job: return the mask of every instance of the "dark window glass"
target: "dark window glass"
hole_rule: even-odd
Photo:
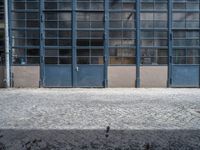
[[[199,0],[190,0],[178,1],[173,0],[173,63],[176,64],[199,64],[200,50],[200,35],[199,31],[200,25],[200,13],[199,15],[200,7],[199,3],[200,4]]]
[[[120,1],[110,0],[109,17],[109,44],[110,60],[110,64],[116,65],[127,64],[135,64],[135,33],[136,35],[135,28],[135,23],[136,25],[135,18],[135,1],[128,1],[122,0]]]
[[[141,63],[144,65],[166,65],[167,63],[167,59],[168,39],[168,26],[167,5],[168,1],[166,0],[159,1],[157,0],[152,0],[148,1],[142,0],[141,5],[141,39],[140,43],[141,47]]]
[[[40,62],[40,53],[39,49],[40,45],[40,27],[39,6],[39,0],[23,1],[15,0],[12,4],[12,19],[11,21],[13,26],[12,29],[12,41],[13,41],[12,45],[13,63],[22,65],[27,64],[39,64]]]
[[[1,2],[0,3],[0,65],[1,65],[5,63],[5,49],[4,48],[5,44],[3,43],[5,43],[4,38],[4,5],[3,1]]]

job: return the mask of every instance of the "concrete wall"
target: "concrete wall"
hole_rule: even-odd
[[[135,87],[136,73],[136,68],[133,66],[109,66],[108,69],[108,87]],[[142,66],[141,69],[141,86],[142,88],[167,87],[167,81],[168,67],[166,66]]]
[[[0,66],[0,88],[4,87],[4,82],[3,84],[4,76],[4,67],[2,66]]]
[[[109,66],[108,69],[108,87],[135,87],[136,73],[136,67],[134,66]]]
[[[149,88],[156,87],[167,87],[167,81],[168,67],[166,66],[142,66],[141,69],[141,87]]]
[[[134,88],[135,87],[136,73],[136,67],[134,66],[109,66],[108,69],[108,87],[117,87],[121,88],[130,87]],[[14,87],[18,88],[29,87],[39,87],[40,71],[40,70],[39,66],[13,66]],[[160,87],[167,87],[167,66],[142,66],[141,69],[141,87],[145,88]],[[3,67],[0,67],[0,87],[4,86],[3,85],[3,75],[4,75],[3,71]]]
[[[40,67],[38,66],[13,66],[14,87],[17,88],[34,87],[39,87],[40,73]]]

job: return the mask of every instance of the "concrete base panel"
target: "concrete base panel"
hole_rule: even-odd
[[[142,66],[141,69],[141,87],[147,88],[151,88],[156,87],[154,88],[161,87],[167,87],[167,81],[168,67],[166,66]]]
[[[0,66],[0,88],[4,87],[4,81],[3,83],[4,79],[4,67],[2,66]]]
[[[122,87],[120,88],[125,87],[135,87],[136,73],[136,67],[134,66],[109,66],[108,69],[108,87],[113,87],[117,88]]]
[[[17,88],[30,88],[39,87],[40,73],[40,67],[38,66],[14,66],[13,69],[13,77],[14,87]]]

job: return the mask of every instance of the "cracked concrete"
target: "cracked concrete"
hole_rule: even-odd
[[[118,136],[124,136],[124,132],[131,137],[126,139],[133,139],[132,143],[139,149],[145,149],[145,144],[147,144],[147,150],[153,144],[154,150],[157,143],[156,150],[163,144],[166,149],[170,148],[173,149],[173,144],[169,144],[172,134],[178,143],[179,146],[188,143],[187,148],[200,149],[200,145],[198,145],[200,137],[199,131],[200,127],[200,113],[197,112],[200,110],[200,93],[199,89],[2,89],[0,92],[0,134],[5,137],[0,138],[0,144],[5,143],[5,147],[12,148],[7,141],[15,135],[25,136],[28,131],[32,132],[36,129],[38,132],[47,131],[48,136],[52,137],[49,132],[54,131],[56,135],[59,130],[69,131],[68,135],[72,134],[77,135],[76,129],[77,130],[84,135],[86,131],[94,133],[91,137],[100,139],[105,142],[101,137],[95,135],[99,132],[103,136],[107,126],[111,126],[111,131],[115,131],[113,139],[117,140]],[[62,136],[66,138],[64,133],[57,135],[61,142]],[[47,147],[48,144],[42,140],[40,144]],[[16,132],[16,134],[10,137],[8,135],[12,131]],[[34,139],[30,140],[28,145],[34,145]],[[141,140],[141,138],[155,136],[147,140]],[[160,138],[160,143],[154,140]],[[36,134],[41,138],[42,134]],[[87,136],[83,136],[83,139],[87,138]],[[75,137],[73,141],[71,144],[77,139]],[[87,144],[86,149],[90,149]],[[15,142],[21,143],[21,140]],[[186,139],[181,142],[182,138]],[[64,144],[65,146],[69,145],[70,144]],[[19,133],[16,131],[22,131]],[[138,137],[140,140],[136,140]],[[46,141],[52,141],[50,139]],[[166,145],[166,141],[169,143]],[[146,143],[149,140],[151,141]]]

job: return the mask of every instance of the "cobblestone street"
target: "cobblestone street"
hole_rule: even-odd
[[[115,129],[138,129],[142,128],[149,129],[196,129],[200,129],[200,93],[199,89],[122,89],[26,89],[13,89],[9,90],[0,90],[0,122],[1,128],[23,128],[27,129],[34,128],[63,129],[101,129],[108,125]]]
[[[150,130],[154,131],[158,130],[163,131],[172,130],[176,131],[181,130],[195,130],[199,133],[200,125],[200,93],[199,89],[2,89],[0,92],[0,134],[9,134],[4,130],[73,130],[99,130],[99,132],[104,131],[108,125],[111,130],[121,130],[132,131],[137,130],[141,131],[146,130]],[[0,138],[0,144],[1,142],[1,136]]]

